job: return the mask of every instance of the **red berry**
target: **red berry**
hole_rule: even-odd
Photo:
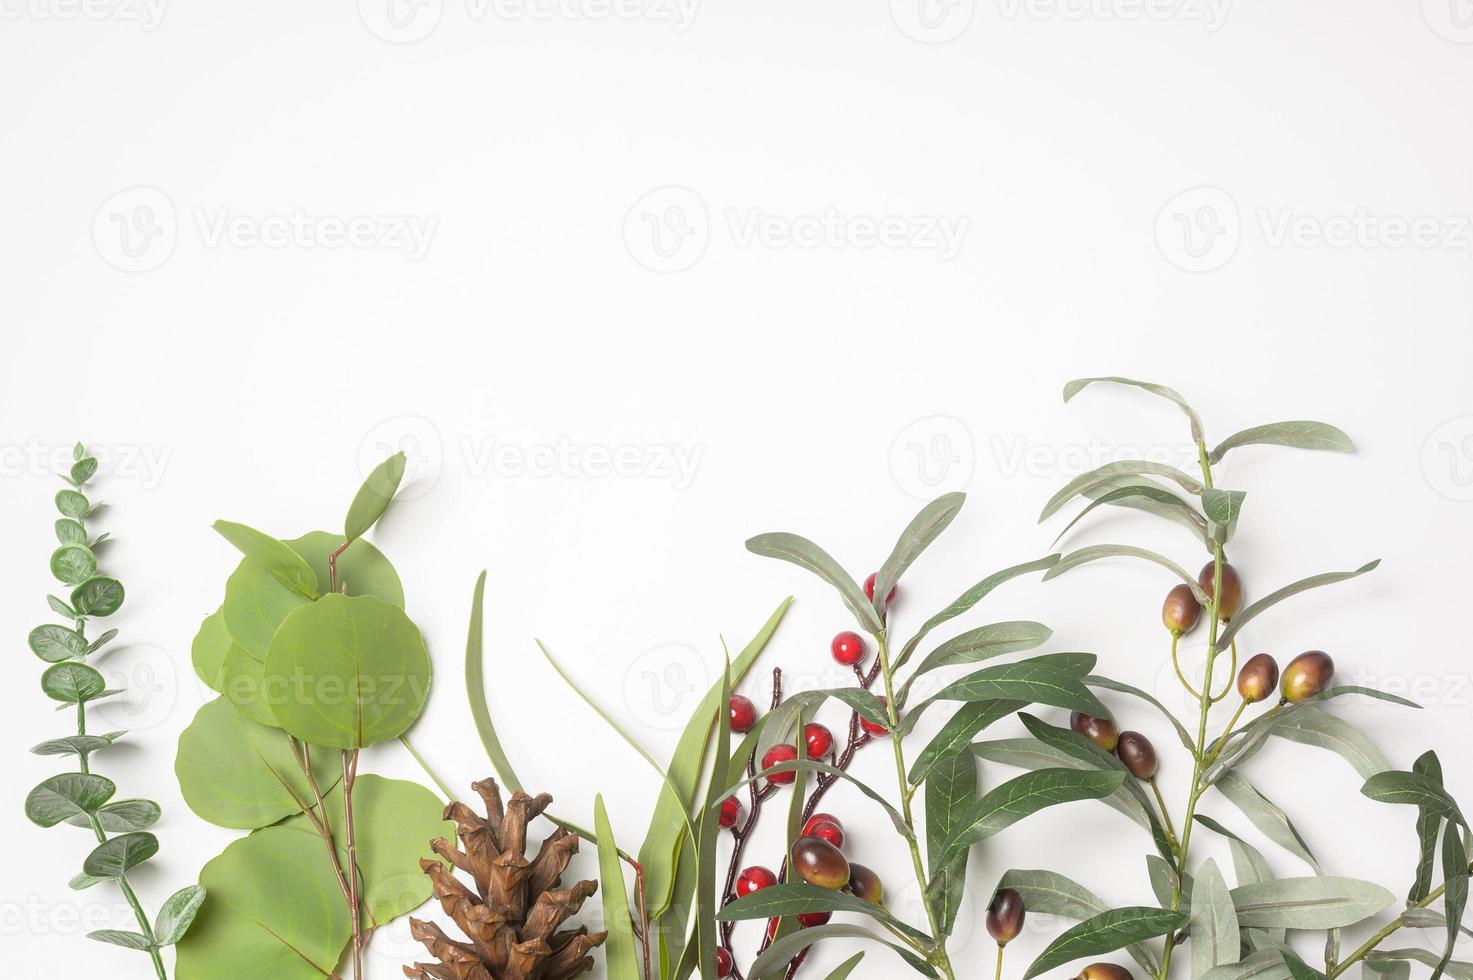
[[[766,770],[782,763],[795,761],[798,757],[797,749],[793,746],[786,744],[779,744],[772,747],[764,756],[762,762],[762,769]],[[792,784],[795,780],[796,775],[795,771],[786,771],[773,774],[768,777],[770,783],[781,785]]]
[[[757,710],[752,701],[743,695],[732,695],[729,702],[729,708],[730,726],[732,731],[739,734],[744,734],[748,732],[755,726],[757,719]]]
[[[772,871],[762,866],[753,866],[742,870],[735,884],[736,894],[740,897],[744,897],[762,889],[769,887],[777,883],[776,877]]]
[[[808,928],[827,924],[831,918],[831,913],[827,912],[817,912],[819,913],[802,914],[797,916],[800,927]]]
[[[723,978],[730,976],[732,971],[733,963],[731,954],[726,948],[718,947],[715,951],[715,956],[716,970],[718,977]]]
[[[810,759],[820,760],[827,759],[833,751],[834,745],[834,737],[831,731],[826,726],[815,723],[805,724],[804,730],[805,746],[807,754]]]
[[[777,936],[777,930],[779,919],[775,918],[770,918],[766,928],[766,933],[769,943],[775,940]]]
[[[864,639],[857,633],[852,631],[844,631],[835,636],[831,644],[831,652],[834,660],[840,664],[847,666],[852,666],[862,663],[868,653]]]
[[[877,573],[871,573],[866,579],[864,583],[864,590],[867,598],[873,602]],[[898,585],[892,587],[885,601],[887,606],[894,602],[898,589]]]
[[[811,822],[804,832],[804,836],[813,836],[824,840],[841,849],[844,845],[845,835],[843,829],[839,825],[826,821]]]
[[[812,836],[812,828],[821,823],[827,823],[832,824],[837,827],[842,831],[843,827],[842,821],[837,817],[831,814],[821,812],[813,815],[807,822],[804,827],[802,836]]]
[[[719,825],[724,828],[733,828],[741,816],[742,810],[740,803],[733,797],[728,797],[722,802],[719,817]]]
[[[860,723],[863,730],[870,735],[877,737],[888,735],[889,731],[887,727],[878,724],[868,719],[861,717]],[[888,700],[883,696],[878,696],[877,699],[880,703],[882,707],[888,707]]]

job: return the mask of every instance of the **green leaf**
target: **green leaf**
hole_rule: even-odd
[[[234,842],[203,868],[199,879],[210,897],[177,947],[176,976],[190,980],[319,980],[332,975],[351,934],[351,920],[321,839],[284,827],[270,827]]]
[[[87,544],[88,540],[87,532],[83,524],[71,518],[60,518],[55,521],[54,526],[55,534],[59,543],[64,544]]]
[[[191,660],[195,673],[204,684],[218,693],[223,685],[223,669],[226,656],[234,642],[226,628],[222,607],[204,619],[191,644]]]
[[[388,457],[373,470],[360,488],[350,506],[345,521],[345,539],[351,543],[368,531],[380,518],[397,492],[406,470],[406,455],[401,452]]]
[[[30,750],[34,754],[48,756],[74,755],[84,756],[112,745],[112,740],[99,736],[81,735],[48,740],[37,745]]]
[[[905,528],[888,557],[877,572],[872,605],[878,615],[883,616],[886,600],[891,590],[914,561],[953,521],[965,501],[965,493],[953,492],[939,497],[927,504]]]
[[[1296,954],[1291,949],[1282,949],[1281,954],[1289,970],[1292,980],[1326,980],[1326,975],[1310,967]]]
[[[53,552],[50,559],[50,569],[53,576],[63,583],[69,585],[78,585],[90,578],[97,570],[97,558],[86,544],[72,543],[62,545]]]
[[[1117,376],[1108,376],[1077,379],[1069,382],[1064,388],[1063,399],[1066,403],[1087,386],[1099,383],[1115,384],[1136,387],[1175,403],[1189,419],[1193,441],[1200,443],[1204,441],[1203,427],[1200,418],[1183,397],[1173,389],[1163,385]]]
[[[316,599],[318,595],[318,581],[315,573],[305,559],[284,542],[248,526],[218,519],[212,527],[243,554],[270,574],[285,587],[307,599]]]
[[[1367,955],[1366,960],[1373,962],[1388,962],[1415,961],[1436,968],[1442,961],[1441,956],[1422,949],[1397,949],[1395,950],[1377,950]],[[1473,963],[1458,961],[1452,961],[1445,964],[1445,974],[1458,980],[1473,980]]]
[[[69,598],[72,606],[80,616],[106,617],[116,613],[123,603],[125,595],[123,586],[115,579],[104,576],[95,576],[85,581],[72,591]]]
[[[1022,896],[1024,907],[1032,913],[1054,915],[1079,920],[1089,919],[1109,911],[1109,907],[1094,893],[1071,879],[1052,871],[1012,869],[1008,871],[998,883],[998,888],[1013,888]],[[1156,973],[1160,967],[1145,945],[1136,943],[1126,949],[1148,975]]]
[[[83,873],[94,877],[117,878],[153,857],[159,851],[159,842],[153,834],[144,832],[134,832],[112,838],[98,845],[83,862]]]
[[[1311,589],[1341,582],[1364,574],[1376,568],[1380,564],[1378,559],[1362,566],[1357,570],[1349,572],[1324,573],[1302,579],[1278,590],[1251,604],[1234,616],[1217,641],[1217,650],[1222,651],[1227,649],[1243,626],[1271,607],[1285,599]]]
[[[265,679],[265,664],[254,658],[241,645],[231,642],[217,673],[218,691],[245,717],[260,724],[275,728],[281,727],[274,708],[276,697],[275,692],[285,693],[284,689],[271,687]]]
[[[466,684],[471,712],[482,744],[501,782],[514,792],[523,788],[506,755],[492,719],[485,693],[484,652],[484,595],[487,572],[483,570],[478,576],[474,589],[468,633],[465,663]]]
[[[1360,791],[1371,799],[1390,804],[1417,806],[1436,813],[1443,818],[1467,825],[1455,801],[1442,787],[1441,781],[1422,773],[1391,770],[1379,773],[1369,778]]]
[[[896,671],[907,662],[927,634],[938,626],[968,611],[999,585],[1024,574],[1049,568],[1060,559],[1058,555],[1050,556],[1007,568],[991,575],[976,583],[941,611],[928,619],[914,636],[906,642],[894,665]]]
[[[86,518],[90,514],[91,506],[86,496],[79,492],[69,489],[63,489],[55,495],[55,504],[59,512],[68,518],[80,521]]]
[[[75,875],[69,880],[68,885],[72,890],[81,891],[88,889],[109,880],[105,878],[99,878],[79,873]]]
[[[146,951],[152,947],[148,939],[140,933],[116,930],[98,930],[87,933],[89,939],[134,950]]]
[[[1024,975],[1024,980],[1028,980],[1048,970],[1077,959],[1112,952],[1132,944],[1177,930],[1186,925],[1187,917],[1178,912],[1144,907],[1126,907],[1105,912],[1075,926],[1058,937],[1032,963]]]
[[[748,974],[754,980],[772,976],[781,976],[789,961],[810,946],[824,939],[854,939],[874,942],[893,950],[914,969],[928,977],[937,977],[935,970],[913,952],[866,929],[851,924],[833,923],[798,930],[776,940],[754,960]],[[857,954],[828,976],[847,977],[863,954]]]
[[[1103,544],[1082,548],[1063,556],[1043,577],[1046,582],[1057,577],[1076,567],[1100,559],[1112,557],[1133,557],[1152,562],[1172,572],[1191,588],[1198,601],[1205,604],[1210,601],[1193,576],[1178,564],[1155,552],[1132,546]]]
[[[1413,885],[1408,897],[1409,904],[1424,901],[1430,893],[1432,886],[1433,871],[1442,819],[1441,810],[1419,806],[1416,827],[1419,843],[1419,861]],[[1441,763],[1435,752],[1429,750],[1414,762],[1412,771],[1428,778],[1441,787],[1443,777]]]
[[[1327,689],[1318,694],[1305,699],[1301,704],[1309,704],[1332,700],[1345,696],[1357,695],[1419,710],[1423,709],[1422,705],[1403,697],[1363,686],[1339,685]]]
[[[1002,739],[974,743],[970,749],[977,756],[985,760],[1035,771],[1054,768],[1064,768],[1094,772],[1098,767],[1054,746],[1030,737],[1026,738]],[[1099,799],[1102,803],[1122,813],[1148,831],[1152,825],[1137,799],[1122,785],[1116,791]]]
[[[1169,907],[1177,903],[1179,911],[1191,914],[1191,892],[1194,881],[1190,874],[1181,883],[1180,899],[1175,896],[1179,879],[1173,864],[1157,854],[1147,854],[1146,858],[1148,875],[1153,893],[1162,907]]]
[[[952,716],[916,759],[909,774],[909,781],[912,786],[922,784],[936,765],[947,758],[967,749],[975,736],[995,722],[1011,715],[1026,706],[1022,701],[995,700],[966,703]]]
[[[91,457],[85,457],[76,460],[71,467],[69,473],[70,481],[77,486],[86,483],[96,474],[98,467],[98,461]]]
[[[1231,891],[1240,926],[1245,927],[1324,930],[1352,926],[1380,912],[1392,904],[1394,896],[1379,885],[1354,879],[1329,876],[1314,876],[1281,879],[1241,886]]]
[[[854,955],[837,967],[827,975],[826,980],[845,980],[853,971],[863,959],[865,954],[861,952]]]
[[[1444,834],[1442,856],[1442,866],[1445,886],[1444,911],[1447,927],[1447,942],[1443,958],[1434,970],[1432,980],[1439,980],[1451,961],[1459,935],[1459,928],[1467,904],[1469,891],[1469,859],[1456,823],[1449,823]]]
[[[955,832],[947,839],[938,862],[947,866],[970,846],[992,836],[1021,819],[1047,807],[1079,800],[1104,798],[1119,788],[1126,775],[1122,773],[1055,768],[1025,773],[992,790],[966,808],[955,822]]]
[[[1273,445],[1332,452],[1353,453],[1355,449],[1354,443],[1342,430],[1322,422],[1301,420],[1272,423],[1253,427],[1236,433],[1224,440],[1212,452],[1209,458],[1211,463],[1219,463],[1230,449],[1246,445]]]
[[[1155,707],[1171,723],[1179,738],[1188,752],[1195,753],[1196,749],[1192,737],[1181,723],[1164,704],[1148,693],[1136,687],[1098,675],[1089,675],[1084,680],[1087,685],[1133,696]]]
[[[77,612],[70,605],[53,595],[48,594],[47,599],[49,607],[56,613],[69,619],[75,620],[79,618]]]
[[[95,774],[67,773],[50,777],[39,784],[29,793],[25,802],[25,812],[28,819],[42,827],[53,827],[77,815],[93,814],[115,794],[116,788],[112,781]]]
[[[1363,959],[1361,963],[1362,969],[1361,980],[1410,980],[1411,972],[1410,962],[1401,961],[1380,961],[1368,959]]]
[[[154,928],[155,937],[159,946],[170,946],[180,941],[189,929],[206,897],[206,888],[197,884],[183,888],[172,895],[165,901],[158,914]]]
[[[77,704],[96,699],[106,691],[106,682],[97,670],[84,664],[73,662],[61,662],[50,667],[42,674],[41,686],[44,693],[53,700],[67,704]]]
[[[1202,980],[1291,980],[1291,975],[1284,961],[1280,947],[1257,950],[1249,954],[1239,962],[1215,968],[1203,976]]]
[[[331,594],[291,612],[276,631],[268,651],[263,682],[272,693],[271,705],[285,731],[312,744],[342,749],[359,748],[403,735],[418,717],[428,696],[431,663],[420,631],[401,609],[377,597]]]
[[[203,706],[181,736],[174,769],[185,801],[194,813],[217,826],[249,830],[267,826],[299,812],[315,800],[284,732],[252,722],[241,715],[222,697]],[[312,765],[322,791],[327,792],[341,779],[336,755],[321,748],[312,748]]]
[[[85,655],[90,655],[108,643],[117,636],[119,631],[116,629],[110,629],[105,631],[89,644],[86,649]]]
[[[1202,498],[1203,510],[1209,521],[1213,539],[1224,544],[1234,532],[1240,515],[1245,492],[1209,488],[1204,490]]]
[[[916,676],[939,667],[973,663],[1002,655],[1034,649],[1046,642],[1052,635],[1052,630],[1041,623],[1026,621],[1015,621],[990,624],[967,631],[943,643],[924,659],[914,672]]]
[[[1266,836],[1307,863],[1318,873],[1320,865],[1287,815],[1238,772],[1227,772],[1213,785]]]
[[[914,836],[903,817],[882,795],[845,770],[838,769],[826,763],[804,758],[800,758],[777,764],[761,771],[727,789],[728,793],[747,784],[765,779],[771,775],[786,772],[816,772],[845,780],[883,808],[898,832],[911,840]]]
[[[80,658],[85,654],[88,644],[84,636],[75,630],[58,625],[42,625],[33,629],[28,636],[28,644],[33,653],[43,661],[55,663]]]
[[[720,834],[719,811],[724,793],[714,769],[699,820],[698,834],[699,848],[698,866],[696,940],[699,944],[699,963],[702,978],[717,975],[715,954],[720,938],[716,919],[717,883],[716,848]],[[715,719],[716,742],[714,759],[719,762],[729,758],[731,750],[730,711],[719,710],[730,702],[733,667],[728,658],[725,662],[717,691]],[[799,783],[793,790],[794,801],[802,797],[803,792]]]
[[[1281,713],[1266,729],[1270,735],[1332,751],[1347,761],[1364,780],[1389,769],[1390,765],[1382,752],[1365,736],[1344,720],[1307,705],[1300,705],[1294,711]]]
[[[934,907],[941,935],[949,936],[952,932],[964,893],[970,850],[966,848],[948,864],[941,862],[943,845],[958,829],[956,825],[966,810],[976,802],[979,786],[976,758],[970,751],[961,751],[939,762],[927,780],[925,797],[926,837],[930,862],[928,873],[930,877],[927,899]]]
[[[604,951],[609,980],[640,980],[639,963],[631,923],[627,889],[615,843],[612,829],[601,794],[595,794],[595,831],[597,836],[601,889],[601,898],[608,935]]]
[[[1145,460],[1123,460],[1105,464],[1074,478],[1048,501],[1038,519],[1040,524],[1059,511],[1068,501],[1092,488],[1126,478],[1142,476],[1157,476],[1173,480],[1189,493],[1200,496],[1204,488],[1203,484],[1175,467]]]
[[[841,597],[862,628],[876,635],[884,628],[875,609],[856,582],[839,564],[820,547],[803,537],[785,532],[773,532],[752,537],[746,543],[747,549],[755,554],[790,562],[815,574],[839,591]]]
[[[112,802],[98,809],[95,815],[105,833],[116,834],[146,830],[155,825],[163,814],[157,802],[141,799],[129,799]],[[70,818],[67,823],[87,828],[91,824],[84,813]]]
[[[1190,503],[1173,492],[1163,487],[1144,483],[1136,483],[1110,489],[1097,497],[1069,522],[1056,538],[1055,542],[1070,531],[1080,520],[1099,507],[1111,504],[1148,502],[1155,507],[1139,507],[1162,517],[1173,511],[1187,518],[1194,529],[1205,530],[1205,526],[1197,527],[1200,516]]]
[[[1056,659],[1058,654],[980,669],[948,685],[934,696],[939,700],[976,701],[985,700],[1022,700],[1026,702],[1052,705],[1082,712],[1098,717],[1109,717],[1109,712],[1089,691],[1079,678],[1093,666],[1093,656],[1085,655],[1091,663],[1081,671],[1072,670],[1073,664]]]
[[[801,882],[787,882],[770,886],[729,903],[718,912],[716,918],[721,921],[737,921],[787,917],[820,912],[844,912],[865,915],[887,924],[913,938],[929,942],[929,936],[894,916],[884,909],[845,892],[820,887]]]
[[[1198,980],[1215,967],[1235,963],[1239,960],[1240,940],[1239,924],[1230,891],[1215,861],[1209,858],[1195,875],[1190,918],[1190,935],[1192,955],[1192,976]]]

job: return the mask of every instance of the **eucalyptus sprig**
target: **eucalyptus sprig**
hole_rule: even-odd
[[[91,640],[87,635],[89,620],[110,617],[121,608],[125,593],[120,581],[99,573],[97,548],[109,535],[91,536],[87,523],[97,509],[84,491],[99,467],[80,442],[74,447],[70,469],[63,477],[69,485],[57,493],[54,501],[61,516],[54,524],[59,544],[49,560],[52,574],[71,590],[67,599],[48,594],[49,607],[71,625],[46,624],[32,629],[28,641],[33,654],[49,664],[41,676],[42,692],[75,715],[75,734],[45,741],[30,750],[37,755],[75,758],[77,770],[47,778],[30,792],[24,805],[27,818],[43,828],[65,824],[89,830],[96,843],[69,884],[78,891],[110,881],[120,890],[134,913],[139,931],[99,930],[88,934],[91,939],[147,953],[158,978],[168,977],[160,950],[178,942],[189,929],[205,897],[205,889],[197,884],[181,889],[164,902],[155,921],[150,922],[128,874],[159,851],[159,839],[148,830],[160,819],[161,807],[147,799],[115,799],[116,784],[92,770],[92,755],[113,745],[127,733],[119,730],[96,735],[88,732],[88,705],[124,692],[107,688],[103,675],[89,663],[119,631],[110,628]]]

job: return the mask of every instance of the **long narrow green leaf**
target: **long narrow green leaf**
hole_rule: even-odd
[[[933,767],[946,758],[967,749],[975,736],[995,722],[1011,715],[1026,705],[1020,701],[997,700],[966,703],[947,722],[916,759],[908,777],[911,785],[920,785],[926,780]]]
[[[1043,558],[1013,566],[992,574],[976,583],[941,611],[928,619],[911,639],[906,642],[893,667],[898,670],[906,664],[926,635],[936,627],[970,610],[983,598],[998,586],[1012,579],[1028,573],[1049,568],[1059,560],[1059,555],[1053,554]]]
[[[1105,376],[1076,379],[1069,382],[1064,388],[1063,399],[1066,403],[1087,386],[1102,383],[1115,384],[1139,388],[1175,403],[1189,419],[1192,437],[1195,442],[1200,443],[1204,441],[1203,427],[1200,418],[1195,411],[1177,391],[1164,385],[1117,376]]]
[[[1056,938],[1028,968],[1023,979],[1028,980],[1065,963],[1082,958],[1112,952],[1132,944],[1180,929],[1187,924],[1187,917],[1179,912],[1145,907],[1126,907],[1105,912],[1075,926]]]
[[[1447,924],[1447,941],[1443,957],[1434,970],[1431,980],[1438,980],[1443,975],[1452,959],[1459,936],[1459,928],[1469,897],[1469,867],[1468,858],[1458,826],[1450,821],[1446,828],[1443,841],[1442,862],[1445,888],[1444,901],[1444,913]]]
[[[1197,872],[1193,889],[1190,919],[1190,928],[1192,975],[1195,980],[1200,980],[1213,968],[1238,962],[1240,955],[1240,935],[1238,919],[1229,889],[1215,861],[1209,858]]]
[[[604,952],[609,980],[640,980],[639,962],[629,906],[627,889],[612,829],[601,794],[596,794],[594,811],[601,884],[601,898],[608,934]]]
[[[1444,818],[1468,826],[1457,804],[1442,786],[1440,781],[1422,773],[1391,770],[1379,773],[1367,780],[1362,789],[1362,794],[1379,802],[1401,805],[1411,805],[1434,811]]]
[[[1102,798],[1116,791],[1126,776],[1118,772],[1102,772],[1057,768],[1039,770],[1018,776],[986,794],[967,808],[954,823],[954,831],[947,839],[937,863],[948,866],[966,849],[1029,815],[1047,807],[1080,800]]]
[[[474,589],[466,652],[465,675],[471,713],[482,744],[497,774],[506,788],[513,792],[523,789],[523,785],[517,776],[503,748],[490,713],[485,691],[484,660],[484,596],[487,572],[483,570],[478,576]]]
[[[1097,767],[1065,752],[1058,748],[1030,737],[991,740],[973,743],[971,749],[972,753],[984,760],[1035,771],[1052,768],[1065,768],[1094,771]],[[1139,801],[1127,791],[1123,785],[1114,792],[1101,798],[1100,802],[1118,811],[1146,830],[1151,830],[1151,822],[1143,812]]]
[[[848,772],[816,760],[800,758],[777,764],[741,781],[730,788],[728,792],[752,782],[759,782],[774,774],[799,771],[816,772],[844,779],[866,796],[881,806],[889,817],[898,832],[909,839],[913,839],[913,833],[907,825],[902,815],[878,792]]]
[[[1307,420],[1297,420],[1260,425],[1243,430],[1228,437],[1213,450],[1209,458],[1213,464],[1220,462],[1231,449],[1246,445],[1274,445],[1313,450],[1347,453],[1355,452],[1355,444],[1343,431],[1329,424]]]
[[[345,537],[347,542],[351,542],[364,534],[380,519],[397,492],[406,470],[406,455],[401,452],[388,457],[373,470],[357,492],[350,506],[345,519]]]
[[[1430,894],[1438,841],[1443,818],[1441,812],[1433,808],[1419,806],[1416,827],[1419,844],[1419,860],[1412,888],[1408,897],[1408,903],[1421,902]],[[1412,771],[1434,781],[1441,787],[1443,777],[1441,763],[1435,752],[1429,750],[1414,762]]]
[[[1055,543],[1062,538],[1087,515],[1101,506],[1126,502],[1136,498],[1151,502],[1165,509],[1196,517],[1201,517],[1195,509],[1184,499],[1166,488],[1143,483],[1137,483],[1111,489],[1097,497],[1069,522],[1055,539]]]
[[[212,526],[222,537],[288,589],[308,599],[318,599],[318,583],[316,574],[306,560],[285,543],[247,525],[218,519]]]
[[[1265,796],[1238,772],[1227,772],[1215,783],[1215,788],[1241,811],[1265,835],[1307,863],[1318,874],[1321,870],[1320,865],[1285,812]]]
[[[1323,930],[1352,926],[1382,911],[1392,904],[1394,896],[1379,885],[1354,879],[1330,876],[1314,876],[1278,879],[1234,888],[1231,893],[1240,925],[1244,927]]]
[[[822,939],[840,938],[872,941],[895,951],[914,969],[928,977],[936,977],[936,971],[913,952],[861,927],[847,924],[833,923],[803,929],[778,939],[754,961],[749,974],[752,980],[763,980],[768,977],[780,977],[790,960],[805,949]],[[857,954],[828,976],[846,978],[863,954]]]
[[[1367,960],[1374,962],[1414,961],[1436,968],[1441,962],[1441,955],[1420,949],[1397,949],[1393,950],[1377,950],[1367,955]],[[1458,961],[1452,961],[1444,964],[1445,974],[1459,980],[1473,980],[1473,963]]]
[[[713,775],[707,790],[706,805],[702,808],[699,823],[699,847],[696,932],[699,945],[699,963],[702,977],[717,976],[715,957],[719,936],[716,921],[716,847],[719,830],[719,810],[724,794],[718,780]],[[717,713],[715,760],[726,760],[730,753],[730,713],[720,709]],[[719,707],[729,702],[732,680],[732,666],[729,660],[724,663],[719,688]]]
[[[953,492],[937,498],[926,505],[904,529],[890,554],[877,572],[872,605],[877,615],[883,617],[886,600],[891,590],[911,564],[953,521],[965,501],[965,493]]]
[[[828,553],[808,539],[786,532],[772,532],[753,537],[746,542],[746,548],[755,554],[790,562],[813,573],[835,588],[863,629],[876,635],[883,629],[883,625],[873,606],[853,578]]]
[[[1109,557],[1133,557],[1154,563],[1172,572],[1189,586],[1199,602],[1205,604],[1211,601],[1192,575],[1180,565],[1155,552],[1133,546],[1104,544],[1082,548],[1065,555],[1043,577],[1046,582],[1086,563]]]
[[[1219,651],[1227,650],[1242,628],[1269,608],[1290,597],[1308,590],[1349,580],[1374,570],[1380,564],[1378,558],[1351,572],[1323,573],[1302,579],[1280,589],[1252,603],[1233,617],[1229,624],[1219,637],[1217,647]]]
[[[1030,621],[1011,621],[985,625],[965,632],[941,644],[921,662],[912,676],[918,676],[936,668],[974,663],[998,656],[1034,649],[1046,642],[1052,635],[1052,630],[1044,624]]]
[[[1098,717],[1109,717],[1109,712],[1080,680],[1093,664],[1080,671],[1073,670],[1074,662],[1056,659],[1063,655],[1052,655],[980,669],[948,685],[935,695],[936,700],[976,701],[989,700],[1022,700],[1026,702],[1052,705],[1082,712]]]
[[[1090,675],[1083,680],[1089,686],[1127,694],[1142,700],[1156,708],[1172,725],[1184,747],[1191,753],[1195,753],[1196,749],[1192,736],[1170,710],[1159,700],[1145,691],[1127,684],[1099,675]]]
[[[1300,705],[1296,711],[1283,713],[1268,726],[1268,733],[1276,737],[1329,750],[1340,756],[1353,767],[1363,780],[1389,769],[1390,765],[1383,753],[1364,735],[1343,719],[1306,705]]]
[[[1024,907],[1032,913],[1061,916],[1077,920],[1086,920],[1109,911],[1109,907],[1093,892],[1067,877],[1052,871],[1014,869],[1006,872],[998,884],[998,888],[1013,888],[1022,896]],[[1144,943],[1135,943],[1126,948],[1148,976],[1158,972],[1159,964]]]
[[[845,980],[853,971],[863,959],[865,954],[862,952],[855,954],[841,964],[828,974],[825,980]]]
[[[1204,488],[1201,482],[1172,466],[1145,460],[1122,460],[1105,464],[1074,478],[1048,501],[1037,520],[1041,523],[1059,511],[1069,500],[1095,486],[1124,478],[1143,476],[1157,476],[1172,480],[1192,495],[1200,495]]]
[[[941,935],[948,936],[952,932],[964,893],[970,849],[965,849],[948,864],[941,862],[943,845],[952,835],[961,816],[976,801],[979,786],[976,757],[970,751],[961,751],[937,764],[926,783],[925,808],[930,881],[925,899],[933,904]]]

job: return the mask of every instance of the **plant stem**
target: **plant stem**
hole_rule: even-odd
[[[350,892],[349,905],[353,931],[352,938],[353,966],[355,980],[362,980],[362,950],[363,940],[358,872],[356,866],[356,834],[352,799],[358,759],[358,749],[342,751],[342,763],[344,794],[344,811],[349,887]]]
[[[416,749],[406,734],[399,736],[399,740],[408,752],[441,791],[447,801],[453,801],[457,798],[455,793],[451,791],[447,785],[436,773]]]
[[[1005,945],[999,943],[997,947],[996,964],[995,975],[994,980],[1001,980],[1005,949]]]
[[[1161,815],[1168,841],[1174,849],[1180,850],[1180,846],[1167,804],[1154,777],[1148,781],[1155,796]]]

